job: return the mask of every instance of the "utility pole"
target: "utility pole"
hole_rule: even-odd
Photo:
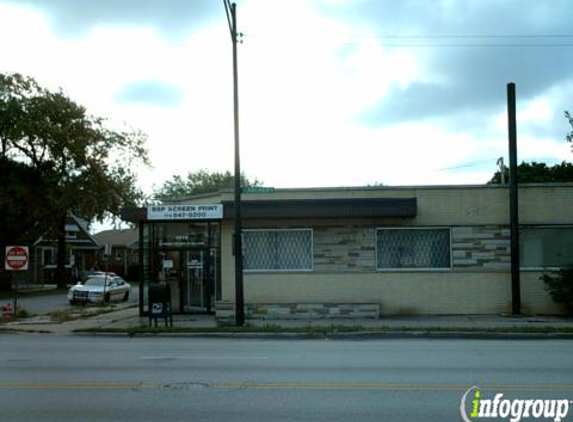
[[[237,326],[243,326],[245,321],[244,306],[243,273],[242,232],[241,197],[241,177],[240,160],[239,137],[239,117],[238,84],[237,43],[239,42],[238,37],[243,35],[237,33],[236,2],[231,4],[229,0],[223,0],[230,30],[233,49],[233,70],[234,92],[234,133],[235,143],[234,194],[234,220],[235,230],[234,240],[235,262],[235,321]]]
[[[516,121],[516,107],[515,84],[510,82],[507,86],[508,122],[510,174],[509,177],[510,205],[510,221],[511,269],[512,312],[512,315],[521,315],[520,275],[519,236],[518,190],[517,173],[517,144]]]

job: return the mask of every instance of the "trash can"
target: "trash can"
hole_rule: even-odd
[[[151,326],[153,320],[155,323],[155,327],[157,327],[157,319],[162,318],[165,322],[165,326],[168,326],[168,321],[171,327],[173,325],[170,284],[164,283],[153,283],[149,285],[148,294],[148,302],[149,326]]]

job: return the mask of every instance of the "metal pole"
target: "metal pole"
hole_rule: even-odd
[[[20,275],[20,271],[15,271],[14,270],[16,282],[15,280],[15,286],[13,298],[13,320],[17,320],[18,318],[18,299],[19,293]]]
[[[139,268],[138,269],[139,287],[138,292],[139,300],[138,298],[139,306],[139,316],[142,317],[144,316],[144,267],[145,263],[144,258],[144,248],[147,248],[148,253],[147,260],[147,270],[149,275],[150,261],[153,259],[152,256],[153,251],[151,247],[151,243],[148,237],[148,243],[144,244],[144,223],[141,221],[139,221],[138,226],[138,233],[139,241],[138,248],[139,252],[138,257]],[[149,226],[146,226],[145,228],[149,231]],[[149,282],[149,278],[147,281]]]
[[[237,30],[236,3],[229,4],[229,0],[224,0],[233,46],[233,70],[234,92],[234,117],[235,159],[234,188],[234,215],[235,235],[234,239],[235,245],[235,316],[236,326],[243,326],[245,321],[244,306],[242,241],[242,226],[241,203],[241,179],[239,137],[239,112],[238,89]]]
[[[509,148],[510,174],[509,180],[510,184],[510,226],[511,248],[511,276],[512,298],[512,315],[521,315],[520,276],[519,237],[518,189],[517,174],[517,145],[516,122],[516,108],[515,87],[515,83],[508,83],[507,88],[508,116]]]

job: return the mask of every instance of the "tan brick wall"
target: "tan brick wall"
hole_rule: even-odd
[[[382,314],[473,314],[504,313],[509,311],[510,307],[509,275],[499,274],[485,276],[477,273],[457,274],[449,272],[445,273],[411,273],[339,274],[306,274],[302,275],[282,274],[250,274],[245,277],[245,294],[249,302],[311,302],[322,301],[329,302],[358,303],[363,302],[380,303]]]
[[[342,242],[357,241],[356,245],[345,252],[333,250],[315,258],[315,269],[314,273],[264,274],[245,273],[245,302],[254,303],[317,302],[380,302],[382,314],[412,313],[429,314],[492,314],[509,312],[511,299],[507,241],[508,207],[508,189],[497,187],[415,187],[351,190],[319,190],[308,191],[292,190],[280,191],[272,195],[244,195],[248,199],[275,199],[347,197],[418,197],[418,217],[411,219],[277,221],[245,221],[245,227],[260,228],[293,227],[313,227],[316,237],[332,229]],[[370,253],[374,259],[368,234],[375,227],[389,227],[394,226],[452,226],[452,242],[467,244],[453,248],[454,271],[384,272],[370,271],[366,262]],[[520,188],[520,224],[573,224],[573,185],[556,186],[524,186]],[[522,306],[525,313],[551,314],[560,312],[546,293],[542,282],[538,280],[540,273],[522,271]],[[234,262],[231,243],[232,221],[223,222],[222,248],[222,299],[234,303]],[[335,257],[338,252],[341,256],[338,270],[330,273],[326,268],[328,259]],[[352,226],[365,228],[361,233],[352,234],[343,228]],[[463,265],[459,261],[464,258],[477,261]],[[315,247],[315,255],[320,249],[320,241]],[[226,200],[233,199],[227,194],[223,194]],[[358,265],[351,265],[354,261],[363,261]]]
[[[381,314],[502,314],[511,312],[511,278],[509,273],[461,273],[449,272],[423,273],[414,272],[410,273],[338,274],[246,274],[245,279],[245,300],[251,303],[312,303],[321,302],[344,303],[380,303]],[[551,314],[562,313],[561,309],[554,304],[546,292],[538,273],[522,272],[521,288],[522,292],[522,309],[525,314]]]
[[[458,225],[507,224],[509,217],[509,189],[505,187],[485,185],[474,186],[437,186],[403,187],[349,188],[280,189],[272,194],[242,194],[243,200],[308,199],[348,198],[418,198],[418,215],[415,220],[416,225]],[[520,219],[521,224],[538,224],[550,222],[557,224],[573,224],[573,215],[570,211],[573,207],[573,183],[541,184],[521,185],[519,189]],[[224,192],[220,194],[199,196],[181,203],[217,203],[234,200],[231,192]],[[402,224],[409,224],[403,220]]]

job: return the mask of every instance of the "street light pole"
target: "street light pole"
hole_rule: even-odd
[[[223,0],[226,12],[230,30],[233,48],[233,70],[234,92],[234,130],[235,146],[234,201],[234,216],[235,234],[234,239],[235,261],[235,321],[237,326],[243,326],[245,321],[244,306],[243,275],[242,234],[241,197],[241,177],[240,160],[239,137],[239,116],[238,83],[237,46],[238,40],[236,10],[236,3],[231,4],[229,0]]]

